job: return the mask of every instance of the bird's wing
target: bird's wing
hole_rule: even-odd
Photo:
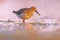
[[[29,8],[23,8],[17,11],[18,12],[25,12],[23,11],[28,9]]]
[[[18,14],[18,15],[23,13],[25,9],[26,10],[29,8],[23,8],[19,10],[18,10],[16,14]]]

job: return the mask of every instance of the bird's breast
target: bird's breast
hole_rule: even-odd
[[[33,16],[33,12],[35,11],[28,10],[24,12],[24,17],[21,19],[28,19]]]

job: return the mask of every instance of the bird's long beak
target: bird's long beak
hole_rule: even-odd
[[[39,12],[36,10],[34,11],[40,16]]]

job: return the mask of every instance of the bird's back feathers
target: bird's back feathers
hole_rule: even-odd
[[[14,11],[12,12],[18,15],[22,14],[24,11],[28,9],[29,8],[24,8],[22,9],[21,9],[17,11]]]

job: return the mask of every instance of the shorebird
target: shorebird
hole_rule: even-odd
[[[13,11],[13,13],[14,13],[19,17],[17,18],[21,18],[23,22],[24,24],[25,22],[25,20],[28,19],[33,16],[34,12],[36,12],[40,17],[40,15],[36,9],[36,7],[31,7],[29,8],[23,8],[17,11]]]

